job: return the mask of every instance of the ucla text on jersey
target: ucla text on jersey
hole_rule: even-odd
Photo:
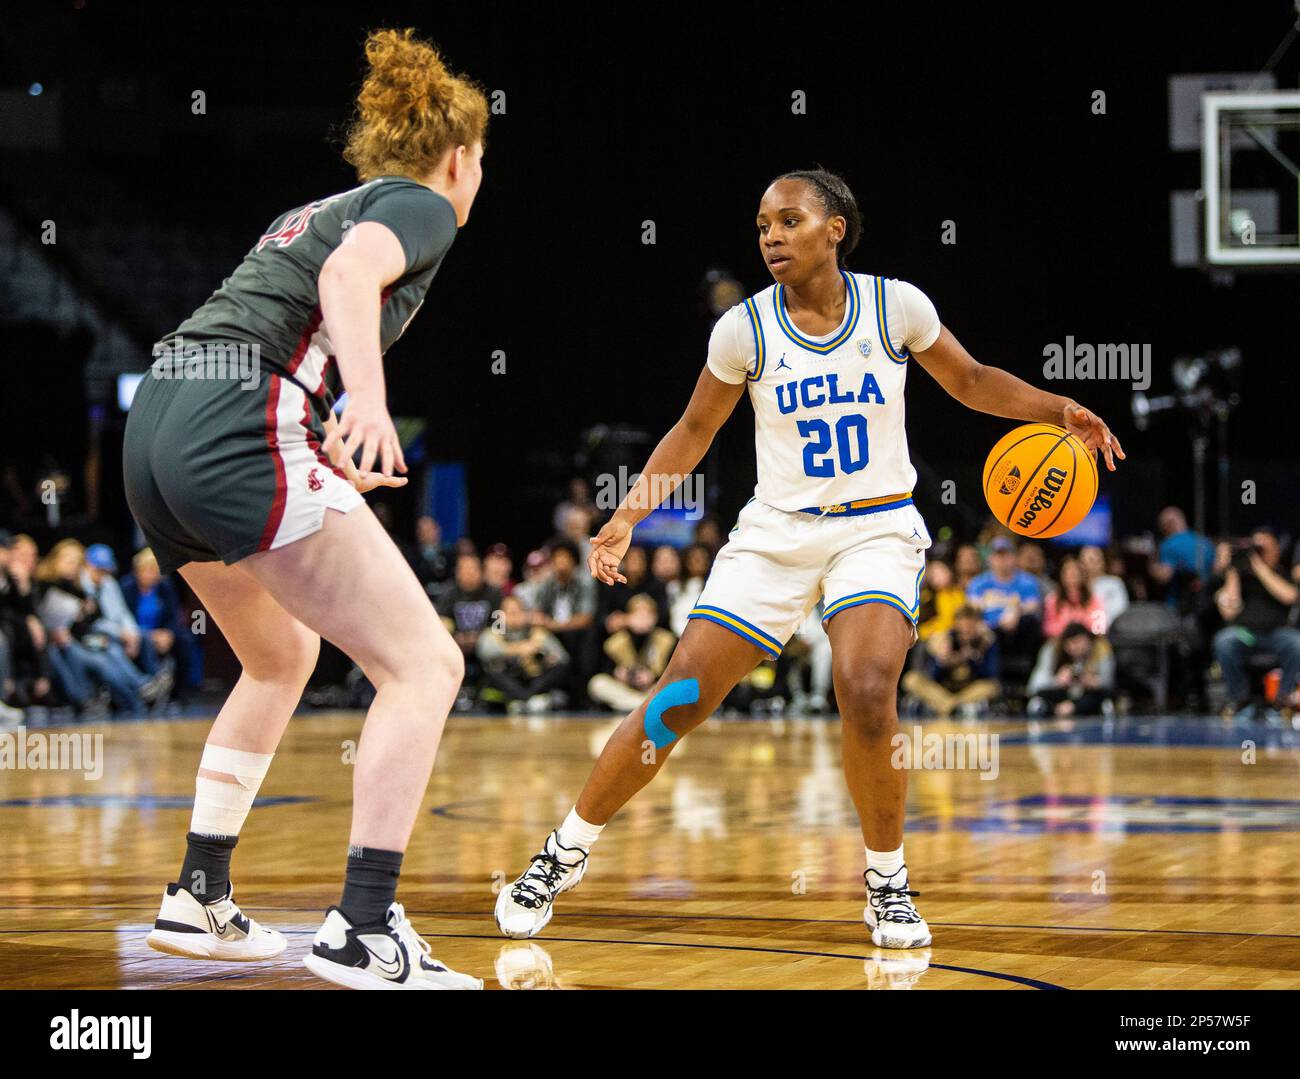
[[[798,330],[786,309],[784,286],[774,285],[744,302],[743,308],[752,336],[753,359],[748,368],[748,389],[755,413],[759,481],[756,496],[775,508],[813,512],[874,512],[910,501],[915,474],[909,458],[905,428],[904,390],[909,353],[903,344],[901,329],[889,327],[887,313],[888,284],[884,278],[841,271],[846,289],[845,318],[838,329],[821,337],[808,337]]]

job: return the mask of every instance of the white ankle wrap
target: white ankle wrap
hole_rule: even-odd
[[[190,830],[196,834],[238,836],[273,758],[273,754],[261,754],[206,744],[200,763],[200,769],[231,776],[235,783],[202,776],[196,777],[196,795]]]

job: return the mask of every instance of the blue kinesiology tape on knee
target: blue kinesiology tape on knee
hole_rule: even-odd
[[[657,749],[665,748],[679,737],[663,723],[662,716],[665,711],[678,705],[696,703],[700,697],[698,680],[694,678],[687,678],[668,684],[653,697],[647,706],[644,721],[645,733]]]

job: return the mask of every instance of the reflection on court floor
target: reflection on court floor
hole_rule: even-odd
[[[1067,724],[924,725],[927,735],[996,734],[996,779],[983,779],[978,768],[921,768],[911,773],[907,855],[919,907],[934,929],[934,946],[915,953],[876,950],[862,925],[862,842],[839,768],[838,725],[826,720],[713,721],[685,741],[661,776],[605,831],[581,889],[563,897],[543,937],[510,942],[497,935],[491,914],[495,888],[512,877],[569,807],[614,720],[453,718],[405,866],[400,897],[438,956],[499,988],[945,988],[1300,987],[1300,740],[1295,732],[1163,718]],[[103,777],[50,769],[0,769],[0,823],[6,866],[0,885],[0,987],[325,987],[300,965],[325,906],[338,899],[352,797],[348,743],[361,729],[359,713],[300,716],[291,726],[234,858],[236,895],[245,909],[289,937],[289,951],[268,964],[202,964],[152,953],[143,942],[163,887],[178,868],[204,722],[176,721],[103,726]]]

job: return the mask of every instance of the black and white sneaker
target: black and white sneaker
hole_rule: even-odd
[[[329,908],[323,925],[314,938],[312,953],[304,957],[304,965],[316,975],[336,984],[355,989],[479,990],[483,988],[482,980],[452,970],[431,956],[431,946],[414,930],[401,904],[394,902],[388,909],[385,922],[355,927],[337,906]]]
[[[579,847],[566,847],[559,842],[558,832],[554,831],[547,837],[542,851],[533,857],[527,870],[509,886],[501,890],[495,908],[496,923],[504,936],[519,939],[531,938],[540,932],[551,920],[554,901],[558,895],[577,886],[586,873],[589,852]]]
[[[873,943],[879,948],[922,948],[931,944],[931,935],[928,925],[915,908],[911,898],[920,894],[909,889],[907,870],[905,866],[887,878],[873,868],[863,873],[868,892],[868,904],[864,910],[864,921],[870,930]]]
[[[287,940],[278,932],[263,926],[243,913],[233,900],[233,886],[221,900],[204,904],[179,884],[168,884],[155,925],[145,942],[154,950],[187,958],[229,961],[255,961],[273,958],[285,950]]]

